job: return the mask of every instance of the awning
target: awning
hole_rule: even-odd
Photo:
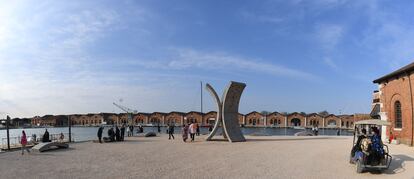
[[[371,117],[377,119],[379,119],[380,115],[379,116],[380,110],[380,104],[375,104],[375,105],[372,110],[370,114]]]

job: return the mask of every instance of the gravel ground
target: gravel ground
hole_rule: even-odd
[[[0,153],[0,178],[138,178],[285,178],[369,178],[414,178],[414,148],[403,145],[391,145],[390,150],[394,158],[391,168],[381,173],[377,172],[367,172],[357,175],[355,166],[348,163],[348,159],[352,141],[352,137],[324,137],[266,136],[246,136],[249,141],[242,143],[230,143],[222,141],[205,142],[200,136],[194,143],[183,143],[180,139],[168,140],[166,135],[151,138],[135,137],[127,138],[125,142],[98,144],[100,143],[87,142],[71,144],[70,149],[20,155],[20,151]]]

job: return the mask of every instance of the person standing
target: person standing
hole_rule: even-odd
[[[123,141],[124,141],[125,131],[125,125],[124,123],[121,127],[121,131],[120,129],[121,133],[120,132],[121,135],[120,140]]]
[[[188,138],[189,127],[186,123],[184,126],[183,124],[182,131],[182,137],[184,142],[186,142],[186,141]]]
[[[22,134],[21,140],[20,142],[22,146],[21,149],[22,149],[22,153],[20,154],[24,155],[24,150],[26,150],[29,154],[30,152],[31,151],[27,148],[26,147],[27,143],[27,139],[25,131],[23,129]]]
[[[116,142],[117,141],[121,141],[120,131],[118,127],[119,126],[116,126],[115,133]]]
[[[196,130],[196,125],[193,123],[191,123],[189,127],[190,136],[191,138],[191,142],[194,142]]]
[[[60,133],[59,142],[63,142],[64,138],[64,134],[62,132]]]
[[[129,134],[131,133],[130,130],[130,126],[128,126],[126,127],[127,137],[128,137],[132,136]]]
[[[199,123],[195,123],[196,127],[196,135],[199,136],[200,136],[200,128],[198,124]]]
[[[208,129],[210,133],[213,129],[213,128],[211,124],[209,124],[209,129]]]
[[[315,135],[318,136],[318,132],[319,132],[318,126],[315,126]]]
[[[50,142],[49,137],[49,133],[47,129],[46,129],[42,139],[42,142]]]
[[[103,128],[101,125],[98,129],[97,135],[99,140],[99,143],[102,143],[102,138]]]
[[[312,126],[311,130],[313,135],[315,136],[316,134],[315,126]]]
[[[108,136],[110,137],[110,141],[113,142],[115,141],[115,133],[113,127],[111,127],[108,131]]]
[[[134,125],[131,125],[130,128],[131,136],[135,135],[134,134]]]
[[[174,134],[173,136],[174,132],[174,124],[169,124],[168,127],[169,140],[170,140],[172,136],[173,141],[175,139]]]

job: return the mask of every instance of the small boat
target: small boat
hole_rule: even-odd
[[[304,127],[298,126],[293,126],[293,129],[306,129]]]

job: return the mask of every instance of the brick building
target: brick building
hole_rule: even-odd
[[[413,145],[413,137],[414,107],[413,103],[414,73],[414,62],[393,72],[375,80],[372,82],[378,84],[378,91],[374,91],[373,98],[373,108],[371,115],[376,118],[380,118],[382,120],[386,120],[390,122],[391,126],[384,128],[382,135],[383,136],[389,137],[391,133],[401,142],[405,144]]]
[[[307,114],[295,112],[293,113],[283,113],[275,112],[265,115],[258,112],[254,111],[244,115],[239,112],[238,117],[239,124],[242,126],[253,127],[302,127],[309,128],[315,126],[329,128],[353,128],[354,121],[371,118],[369,114],[339,115],[340,116],[332,115],[322,116],[316,113]],[[72,126],[97,126],[103,123],[109,125],[129,123],[127,113],[122,113],[118,114],[114,113],[99,113],[95,114],[83,114],[61,115],[46,115],[42,117],[37,116],[30,119],[31,125],[52,126],[67,126],[69,116]],[[187,113],[173,111],[169,113],[156,112],[152,113],[141,113],[133,114],[131,123],[134,125],[159,125],[164,126],[172,123],[178,126],[191,122],[195,122],[202,126],[214,125],[217,115],[217,111],[211,111],[207,113],[202,113],[194,111],[191,111]]]

